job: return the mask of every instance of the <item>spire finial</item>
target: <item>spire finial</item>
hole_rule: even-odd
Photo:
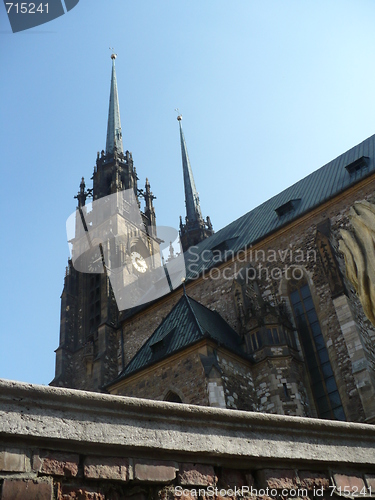
[[[109,47],[109,49],[110,49],[112,53],[111,54],[111,59],[114,60],[116,59],[117,55],[115,52],[115,49],[113,47]]]
[[[177,115],[177,119],[180,123],[182,120],[182,115],[179,110],[178,108],[175,108],[176,113],[177,111],[178,117]]]

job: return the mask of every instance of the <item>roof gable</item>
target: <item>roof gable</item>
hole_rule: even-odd
[[[167,316],[124,369],[116,380],[117,381],[158,362],[175,353],[184,349],[205,338],[210,339],[243,357],[247,357],[241,348],[241,340],[239,336],[217,312],[211,310],[184,294]]]

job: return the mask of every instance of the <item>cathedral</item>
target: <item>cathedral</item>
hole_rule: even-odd
[[[87,188],[83,177],[76,197],[78,205],[73,219],[72,257],[68,261],[61,300],[60,342],[56,352],[56,373],[51,385],[142,398],[257,412],[358,422],[375,423],[375,135],[364,141],[215,233],[210,218],[202,214],[182,126],[182,116],[178,116],[185,195],[186,215],[179,223],[180,253],[175,253],[172,243],[166,260],[161,249],[167,238],[157,227],[152,192],[148,178],[141,189],[131,153],[123,147],[115,63],[116,57],[113,53],[106,146],[97,156],[92,188]]]

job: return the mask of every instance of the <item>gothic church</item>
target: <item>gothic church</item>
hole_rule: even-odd
[[[95,266],[102,265],[104,256],[120,269],[122,282],[137,280],[139,293],[147,293],[150,284],[142,279],[148,265],[167,269],[161,256],[152,193],[147,178],[143,189],[138,189],[138,178],[131,153],[123,148],[114,54],[112,56],[112,72],[106,148],[97,156],[92,189],[87,189],[83,178],[77,196],[75,248],[80,248],[88,238],[84,220],[91,220],[86,198],[92,197],[93,203],[110,195],[122,199],[120,207],[125,207],[122,193],[131,191],[139,208],[141,224],[137,227],[129,223],[125,208],[118,209],[111,219],[111,227],[117,227],[123,236],[119,241],[95,245],[95,237],[86,252],[85,263],[92,267],[85,273],[71,258],[68,263],[61,300],[60,342],[56,352],[56,373],[51,385],[143,398],[250,411],[375,423],[375,135],[364,141],[222,229],[214,233],[210,217],[203,217],[190,163],[180,117],[179,123],[186,208],[186,220],[180,219],[179,236],[186,273],[185,281],[154,300],[119,311],[108,274]],[[102,226],[101,215],[96,213],[96,227]],[[169,262],[177,258],[171,247]]]

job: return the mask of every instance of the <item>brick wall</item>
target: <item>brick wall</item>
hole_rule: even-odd
[[[332,495],[335,499],[339,493],[349,495],[356,492],[362,498],[369,498],[375,489],[375,475],[372,467],[348,470],[340,467],[333,471],[323,465],[312,470],[302,465],[300,467],[244,468],[225,466],[217,466],[205,463],[155,460],[126,457],[68,453],[61,451],[36,449],[29,453],[21,449],[4,449],[0,454],[0,472],[2,487],[1,500],[8,500],[78,500],[146,500],[151,499],[174,500],[189,500],[206,497],[218,500],[239,496],[246,499],[262,498],[266,500],[275,498],[296,497],[311,500],[320,496],[326,498]]]

